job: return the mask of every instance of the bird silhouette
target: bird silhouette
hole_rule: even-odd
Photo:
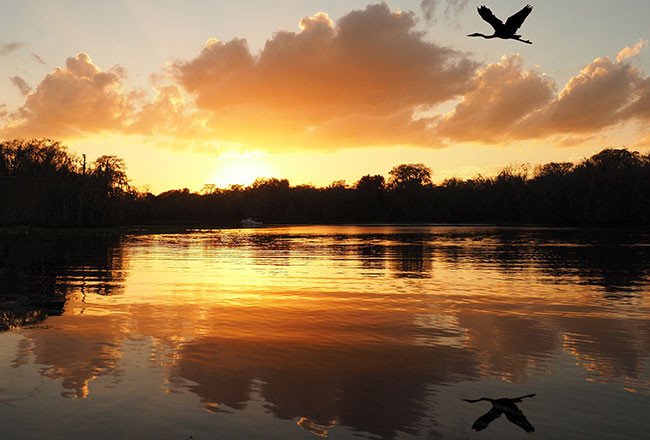
[[[469,37],[482,37],[488,39],[496,38],[505,39],[512,39],[520,41],[527,44],[532,44],[531,41],[522,39],[521,35],[517,35],[516,33],[533,9],[531,5],[527,5],[507,19],[505,24],[493,14],[491,10],[485,6],[481,6],[477,8],[479,15],[494,28],[494,33],[491,35],[486,35],[479,33],[468,34]]]
[[[513,398],[492,399],[483,397],[475,400],[463,399],[462,400],[470,403],[474,403],[482,401],[487,401],[492,403],[492,408],[486,413],[477,419],[472,426],[473,430],[480,431],[488,427],[491,422],[505,413],[507,420],[523,429],[528,433],[536,431],[523,413],[515,403],[521,403],[524,398],[534,397],[536,394],[530,394],[521,397]]]

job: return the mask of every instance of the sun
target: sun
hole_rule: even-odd
[[[276,177],[277,171],[273,165],[268,162],[265,153],[255,152],[248,152],[244,153],[229,153],[223,154],[219,157],[217,166],[212,173],[209,179],[209,183],[215,184],[217,187],[226,188],[231,185],[236,184],[247,186],[253,182],[257,177]]]

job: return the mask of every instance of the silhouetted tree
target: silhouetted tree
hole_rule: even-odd
[[[402,164],[392,168],[390,172],[389,185],[392,189],[396,189],[398,190],[431,185],[431,180],[432,172],[430,168],[420,163],[414,164]]]
[[[385,189],[386,184],[384,176],[380,175],[364,175],[354,186],[356,190],[366,193],[370,193],[382,191]]]
[[[200,194],[204,195],[213,194],[219,191],[219,188],[214,184],[204,184],[201,190],[200,189]]]
[[[125,162],[114,156],[101,156],[85,170],[81,161],[58,142],[46,139],[28,141],[17,139],[0,143],[0,225],[29,224],[45,226],[90,226],[174,222],[182,224],[237,225],[242,218],[255,217],[266,223],[428,222],[574,224],[619,224],[650,225],[650,156],[622,149],[606,149],[578,163],[550,163],[539,166],[531,174],[528,166],[508,166],[493,177],[478,177],[466,180],[451,178],[435,186],[431,181],[432,170],[422,164],[401,164],[390,170],[388,184],[382,175],[364,175],[351,188],[343,181],[335,181],[323,189],[308,185],[291,186],[287,179],[258,178],[250,186],[232,185],[226,190],[207,184],[198,194],[188,189],[166,191],[156,196],[145,190],[137,191],[129,186]]]
[[[528,192],[528,166],[507,166],[501,170],[494,181],[492,194],[494,195],[491,202],[496,209],[495,221],[500,222],[513,223],[527,221],[528,204],[534,202]]]
[[[558,163],[552,162],[535,168],[532,181],[530,182],[531,190],[535,197],[535,201],[534,205],[531,209],[531,214],[533,221],[544,223],[553,223],[566,224],[571,222],[572,212],[574,209],[574,204],[571,198],[571,194],[575,189],[570,188],[571,174],[574,168],[574,164],[569,162]]]
[[[568,162],[562,162],[560,163],[552,162],[536,167],[534,171],[534,179],[557,179],[566,177],[572,170],[575,164]]]
[[[386,184],[384,176],[380,175],[364,175],[354,186],[356,199],[354,215],[354,221],[361,222],[377,222],[384,221],[386,217]]]
[[[266,178],[257,178],[250,186],[251,189],[278,190],[287,189],[290,187],[288,179]]]
[[[128,188],[128,181],[126,175],[124,161],[113,156],[104,156],[95,162],[91,173],[85,173],[83,162],[75,155],[68,152],[67,148],[58,142],[49,139],[33,140],[14,139],[0,143],[0,201],[4,209],[0,213],[0,224],[31,224],[45,226],[96,226],[119,222],[121,210],[127,209],[123,201],[118,206],[113,199],[117,192],[124,193]]]
[[[97,158],[91,165],[91,174],[106,190],[108,194],[113,195],[117,192],[126,192],[129,188],[129,183],[126,172],[126,165],[123,159],[110,155],[104,155]]]
[[[49,139],[33,140],[14,139],[0,143],[0,176],[25,177],[35,177],[52,176],[56,174],[64,174],[77,171],[79,159],[68,152],[66,147],[55,141]]]

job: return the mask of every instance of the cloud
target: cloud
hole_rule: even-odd
[[[126,130],[127,132],[149,136],[167,136],[184,138],[199,137],[205,137],[210,133],[204,126],[205,120],[210,116],[200,111],[190,108],[179,86],[175,84],[170,84],[154,88],[156,94],[152,102],[145,104],[140,111],[134,114],[131,122]]]
[[[523,61],[518,54],[508,57],[504,56],[500,63],[491,64],[477,73],[473,80],[472,90],[465,94],[460,102],[452,112],[442,118],[437,125],[437,130],[440,135],[459,141],[499,142],[513,137],[513,128],[524,118],[551,101],[554,96],[554,82],[545,75],[535,71],[526,71],[522,69]]]
[[[646,78],[638,80],[635,85],[635,93],[636,97],[631,104],[628,105],[621,113],[621,117],[624,119],[636,119],[641,122],[646,124],[650,124],[650,77],[646,77]]]
[[[22,77],[18,76],[12,76],[14,77],[10,77],[10,80],[14,86],[16,86],[21,94],[21,95],[25,96],[29,94],[32,90],[31,87]]]
[[[394,143],[394,137],[373,136],[363,132],[363,127],[377,127],[387,132],[401,133],[405,143],[424,143],[430,136],[424,124],[413,120],[412,114],[417,110],[430,108],[464,93],[478,64],[463,54],[424,40],[422,34],[414,31],[415,19],[413,13],[393,12],[383,3],[348,13],[335,24],[326,14],[320,13],[300,20],[300,32],[279,31],[268,41],[257,57],[251,53],[245,40],[237,39],[226,42],[211,39],[195,59],[173,63],[172,70],[177,82],[196,99],[196,103],[200,108],[213,111],[215,116],[208,122],[214,132],[230,141],[290,146],[303,145],[329,146],[331,140],[336,139],[338,146],[364,144],[371,139],[373,144]],[[350,129],[359,124],[359,130]]]
[[[421,0],[420,7],[427,23],[431,23],[435,21],[438,7],[442,0]],[[448,19],[457,16],[463,11],[469,2],[469,0],[447,0],[444,15]]]
[[[438,4],[438,0],[422,0],[420,6],[426,21],[428,22],[432,22],[435,16],[435,14]]]
[[[12,52],[17,50],[25,46],[25,42],[12,42],[8,43],[0,43],[0,55],[7,55]]]
[[[541,139],[559,135],[569,137],[575,136],[586,137],[596,134],[614,126],[635,120],[643,124],[650,124],[650,78],[643,76],[643,72],[628,62],[629,55],[641,49],[642,44],[620,51],[616,61],[606,57],[597,58],[586,66],[557,93],[555,83],[549,78],[536,70],[525,72],[520,56],[504,57],[500,63],[492,64],[479,71],[473,80],[473,86],[452,112],[438,118],[437,132],[450,140],[489,143],[528,139]]]
[[[639,55],[643,47],[648,45],[648,41],[640,39],[635,45],[626,47],[619,52],[616,59],[617,62],[620,62],[625,59],[633,57]]]
[[[124,94],[121,79],[126,73],[119,65],[107,71],[100,70],[85,53],[76,56],[67,58],[65,68],[57,68],[43,79],[32,93],[27,96],[25,103],[11,122],[0,131],[5,136],[53,137],[72,136],[109,130],[118,131],[123,128],[126,118],[133,110],[129,96]]]
[[[48,64],[40,57],[40,56],[33,52],[31,54],[33,59],[40,63],[41,64],[45,66]]]
[[[9,79],[26,98],[23,107],[10,112],[5,105],[0,107],[0,116],[6,121],[0,131],[2,137],[76,137],[105,132],[159,137],[176,146],[239,144],[267,150],[313,149],[328,150],[349,147],[400,145],[436,148],[458,141],[496,144],[522,140],[546,139],[559,145],[604,134],[607,129],[633,121],[644,127],[650,126],[650,79],[630,61],[647,44],[643,40],[620,51],[614,59],[607,57],[595,58],[561,88],[538,68],[526,69],[521,55],[504,56],[499,62],[481,66],[471,56],[423,39],[424,34],[415,30],[415,14],[391,10],[383,2],[347,14],[334,23],[325,12],[301,19],[297,33],[283,30],[274,34],[259,53],[252,53],[244,39],[225,41],[209,39],[200,53],[191,59],[170,61],[164,75],[152,74],[151,80],[157,83],[152,100],[145,102],[143,91],[127,91],[123,85],[126,70],[118,65],[103,71],[85,53],[68,58],[64,66],[47,74],[33,90],[19,75]],[[434,114],[440,104],[459,101],[448,114]],[[445,7],[462,10],[466,1],[452,1]],[[432,7],[440,3],[424,2]]]
[[[642,115],[631,111],[635,105],[643,107],[642,97],[643,93],[642,86],[644,82],[641,71],[625,61],[615,61],[606,57],[596,59],[582,69],[580,73],[569,80],[569,81],[553,102],[544,108],[531,115],[521,125],[524,134],[531,137],[541,137],[559,133],[594,133]]]

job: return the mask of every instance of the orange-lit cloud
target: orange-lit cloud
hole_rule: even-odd
[[[582,133],[595,132],[611,126],[624,120],[625,108],[635,100],[637,91],[637,86],[641,79],[641,72],[630,64],[624,61],[617,62],[607,57],[596,59],[581,70],[579,74],[573,77],[550,105],[530,117],[525,123],[523,128],[532,136],[544,136],[557,133]]]
[[[646,124],[650,122],[650,79],[626,60],[641,49],[642,43],[620,51],[616,61],[608,57],[597,58],[582,69],[579,74],[571,78],[559,93],[555,92],[556,86],[552,80],[539,71],[525,71],[519,56],[504,57],[500,63],[490,65],[476,74],[472,90],[464,95],[462,100],[452,112],[441,117],[437,129],[440,135],[455,140],[488,143],[527,139],[541,139],[559,135],[571,137],[578,135],[583,137],[599,133],[612,126],[634,120]]]
[[[176,84],[168,84],[154,89],[156,94],[152,101],[144,105],[141,110],[135,113],[127,129],[128,132],[150,136],[157,135],[179,137],[191,137],[206,131],[202,124],[204,122],[199,112],[190,109],[182,92]]]
[[[648,41],[640,39],[635,45],[626,47],[619,52],[616,59],[617,62],[620,62],[625,59],[633,57],[639,55],[643,47],[648,45]]]
[[[471,91],[466,93],[454,111],[442,118],[437,127],[440,135],[456,140],[466,141],[496,142],[513,137],[513,131],[518,123],[533,112],[548,104],[554,97],[554,82],[539,72],[522,70],[523,61],[518,54],[508,57],[503,57],[500,63],[491,64],[477,73],[473,80],[474,85]]]
[[[635,99],[631,104],[627,106],[623,113],[622,117],[626,119],[636,119],[647,125],[650,123],[650,77],[645,77],[647,78],[637,80],[635,84]]]
[[[391,12],[386,4],[378,4],[347,14],[335,25],[326,14],[320,13],[300,20],[300,32],[279,31],[269,40],[258,56],[251,54],[245,40],[236,39],[226,42],[211,39],[195,59],[174,63],[173,72],[184,89],[194,95],[198,106],[216,112],[209,124],[219,136],[230,141],[291,146],[303,145],[326,146],[334,139],[339,146],[352,146],[360,144],[394,144],[397,136],[374,136],[373,129],[400,134],[397,142],[424,145],[431,134],[426,132],[426,124],[414,122],[412,116],[417,109],[428,108],[460,95],[467,90],[477,63],[456,51],[425,41],[422,34],[414,31],[415,19],[413,13]]]
[[[259,53],[252,53],[244,39],[221,41],[211,38],[195,58],[171,61],[164,75],[151,73],[158,84],[164,79],[170,83],[153,88],[153,99],[143,102],[144,92],[124,89],[125,70],[118,66],[102,71],[85,53],[68,58],[64,67],[53,70],[33,89],[18,75],[10,79],[26,97],[24,105],[16,111],[0,107],[0,116],[7,121],[0,129],[1,137],[82,137],[104,132],[144,136],[177,148],[195,148],[207,145],[239,144],[247,148],[270,150],[312,149],[327,150],[354,147],[397,145],[437,148],[457,141],[497,144],[530,139],[545,139],[557,146],[603,134],[605,130],[633,120],[644,126],[650,123],[650,79],[630,62],[648,43],[643,40],[621,50],[615,58],[601,57],[588,64],[562,87],[542,72],[541,68],[526,69],[520,54],[505,56],[498,62],[482,66],[471,56],[426,40],[424,33],[415,30],[415,15],[411,12],[392,11],[384,2],[348,13],[335,23],[325,12],[300,20],[300,31],[276,31]],[[444,14],[462,10],[466,0],[448,1]],[[435,114],[439,105],[458,100],[454,109],[446,114]],[[439,1],[423,1],[421,7],[434,13]],[[2,53],[22,47],[20,42],[0,45]]]
[[[107,71],[103,71],[93,64],[89,56],[85,54],[78,54],[78,56],[67,58],[65,68],[57,68],[43,79],[32,93],[28,94],[24,105],[10,124],[2,130],[5,136],[50,137],[71,136],[108,130],[119,130],[124,126],[125,120],[133,110],[129,96],[123,93],[121,78],[126,73],[118,65]]]

